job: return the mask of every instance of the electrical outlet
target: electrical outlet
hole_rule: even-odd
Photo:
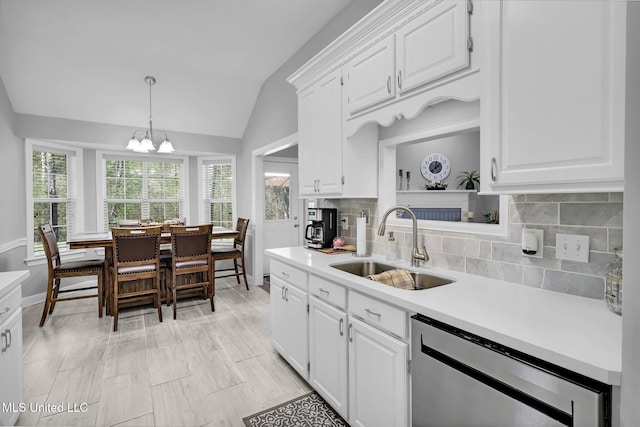
[[[348,217],[341,212],[339,212],[339,223],[342,230],[345,231],[349,229]]]
[[[557,233],[556,236],[556,258],[580,262],[588,262],[589,256],[589,236],[564,234]]]
[[[522,229],[522,255],[525,256],[537,258],[543,258],[543,230],[535,229]]]

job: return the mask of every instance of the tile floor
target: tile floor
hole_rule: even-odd
[[[272,348],[269,336],[269,293],[254,286],[248,291],[232,278],[216,281],[216,313],[211,313],[208,299],[180,300],[178,308],[178,319],[174,322],[170,306],[163,308],[164,323],[158,322],[157,313],[152,307],[128,309],[120,315],[119,332],[112,332],[112,317],[98,318],[94,299],[72,301],[58,304],[53,315],[49,316],[43,329],[38,327],[42,304],[24,308],[23,317],[25,392],[26,411],[19,416],[18,425],[131,426],[244,426],[241,418],[310,392],[310,388]],[[64,404],[64,411],[56,414],[50,406]]]

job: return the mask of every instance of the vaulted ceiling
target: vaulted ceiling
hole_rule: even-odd
[[[264,81],[347,5],[350,0],[70,0],[0,0],[0,75],[15,112],[36,115],[138,127],[145,127],[149,116],[149,87],[144,80],[145,75],[153,75],[158,81],[152,88],[154,127],[168,130],[240,138],[243,134],[260,88]]]

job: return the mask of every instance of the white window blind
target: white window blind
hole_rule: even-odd
[[[30,152],[31,156],[31,188],[32,220],[30,230],[32,246],[32,253],[37,254],[45,252],[38,228],[42,224],[51,224],[56,235],[58,244],[61,249],[66,248],[67,239],[74,234],[74,217],[77,195],[75,171],[74,152],[47,147],[33,146]]]
[[[202,167],[202,182],[204,206],[204,217],[205,221],[214,225],[229,228],[234,228],[233,219],[233,166],[231,161],[227,160],[208,160],[203,162]]]
[[[128,159],[123,157],[105,155],[103,159],[104,181],[104,225],[106,230],[116,226],[119,220],[144,220],[161,221],[167,219],[182,218],[184,214],[183,163],[179,160],[171,159]]]

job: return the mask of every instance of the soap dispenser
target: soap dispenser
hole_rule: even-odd
[[[398,243],[395,238],[393,230],[388,233],[388,238],[386,248],[386,261],[397,261],[400,257],[400,249]]]

